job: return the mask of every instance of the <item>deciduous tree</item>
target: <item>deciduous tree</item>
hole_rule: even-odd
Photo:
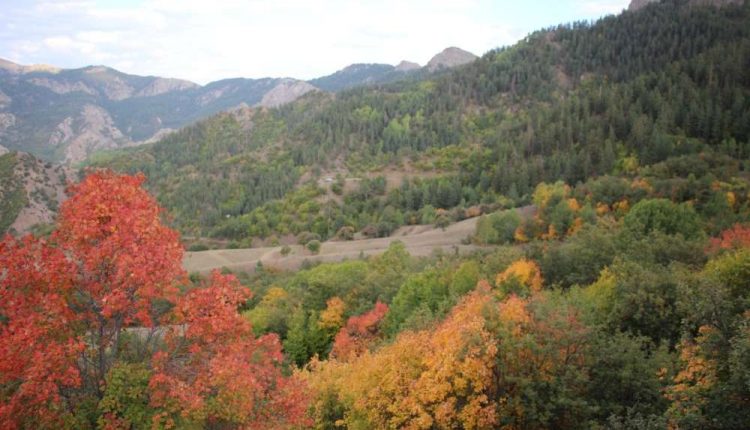
[[[249,323],[237,311],[238,306],[249,298],[249,292],[232,276],[213,272],[209,284],[193,290],[180,299],[175,308],[173,324],[166,338],[167,349],[156,353],[153,360],[154,372],[150,382],[152,404],[164,411],[154,419],[166,426],[197,424],[226,425],[247,428],[281,428],[303,424],[306,405],[302,384],[299,380],[283,377],[280,366],[282,362],[281,345],[277,336],[272,334],[255,338]]]

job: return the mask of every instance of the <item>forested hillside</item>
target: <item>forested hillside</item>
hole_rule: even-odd
[[[335,95],[316,93],[280,109],[239,109],[193,125],[147,147],[99,154],[90,164],[142,176],[95,170],[75,186],[50,231],[18,239],[7,235],[0,248],[0,428],[419,429],[743,429],[750,419],[750,5],[716,8],[685,1],[665,1],[598,21],[555,27],[532,34],[516,46],[489,53],[470,65],[435,76],[380,87],[352,89]],[[423,223],[444,226],[462,217],[478,217],[470,253],[435,251],[430,256],[413,256],[396,239],[383,254],[324,264],[306,263],[294,273],[258,263],[252,273],[184,273],[183,245],[171,222],[186,235],[209,235],[246,246],[254,237],[280,241],[290,234],[308,247],[278,246],[279,254],[318,252],[322,239],[388,235],[397,225]],[[18,182],[5,179],[14,154],[0,157],[0,178],[13,208],[23,196]]]
[[[513,47],[490,52],[472,64],[435,77],[372,88],[353,89],[333,96],[314,94],[281,109],[220,116],[194,125],[156,144],[119,154],[104,154],[92,164],[129,172],[144,171],[157,198],[175,215],[175,225],[188,235],[208,235],[237,240],[309,231],[327,239],[345,227],[381,235],[404,223],[449,222],[468,215],[466,209],[482,204],[483,211],[529,203],[536,184],[561,180],[570,185],[607,179],[608,175],[629,178],[652,178],[652,195],[674,197],[681,201],[697,198],[696,209],[703,210],[702,196],[716,179],[728,184],[744,175],[750,136],[750,18],[747,6],[689,7],[678,1],[669,1],[594,22],[563,25],[534,33]],[[403,170],[411,180],[386,187],[384,182],[390,170]],[[315,180],[330,177],[332,185]]]

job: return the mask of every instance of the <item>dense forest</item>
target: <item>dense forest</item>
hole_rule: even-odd
[[[608,175],[632,178],[653,177],[655,197],[679,195],[682,202],[701,190],[684,185],[690,180],[704,185],[745,170],[750,136],[750,27],[747,6],[681,7],[682,2],[669,1],[649,6],[646,12],[628,12],[591,23],[576,23],[535,32],[515,46],[487,53],[476,62],[437,77],[346,91],[333,96],[316,93],[280,109],[225,114],[189,127],[156,144],[123,153],[101,153],[92,164],[131,173],[142,171],[149,177],[149,187],[174,216],[174,225],[185,234],[228,238],[246,246],[251,238],[310,232],[329,239],[345,227],[384,236],[400,225],[436,222],[435,210],[440,210],[446,223],[461,219],[472,206],[484,205],[483,212],[527,204],[537,183],[562,181],[573,186]],[[390,168],[411,170],[407,180],[386,188],[377,181]],[[736,169],[694,169],[708,159],[710,164],[729,163]],[[320,175],[336,178],[334,186],[320,185]]]
[[[90,166],[113,169],[92,172],[75,187],[50,235],[0,241],[0,428],[256,429],[742,429],[750,417],[750,4],[714,8],[670,0],[594,22],[559,26],[533,33],[515,46],[490,52],[474,63],[442,74],[330,95],[318,93],[276,110],[236,110],[192,125],[153,145],[97,156]],[[388,235],[401,224],[446,224],[479,215],[471,254],[437,251],[426,257],[412,256],[398,240],[380,255],[335,263],[309,264],[293,273],[259,265],[253,273],[184,273],[179,234],[231,239],[239,247],[254,239],[293,235],[305,241]],[[400,184],[389,184],[388,171],[410,169]]]

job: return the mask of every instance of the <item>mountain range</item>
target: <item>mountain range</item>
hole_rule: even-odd
[[[358,86],[388,83],[411,76],[430,73],[471,62],[478,57],[453,46],[434,56],[424,68],[414,63],[403,62],[396,66],[384,64],[354,64],[332,74],[306,82],[292,78],[230,79],[219,80],[202,86],[186,80],[148,76],[130,75],[105,66],[92,66],[76,69],[64,69],[43,65],[23,66],[0,58],[0,148],[29,152],[45,160],[79,163],[96,150],[120,148],[157,140],[165,134],[212,114],[242,106],[277,107],[290,102],[312,91],[320,90],[334,92]]]

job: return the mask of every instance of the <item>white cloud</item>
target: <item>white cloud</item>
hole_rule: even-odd
[[[584,13],[601,16],[609,14],[616,14],[627,8],[630,0],[585,0],[580,2],[579,7]]]
[[[56,37],[49,37],[44,39],[43,42],[47,47],[54,49],[68,49],[72,47],[74,43],[72,39],[66,36],[58,36]]]
[[[393,64],[405,59],[425,64],[431,56],[448,46],[458,46],[480,55],[490,49],[515,42],[538,26],[527,22],[514,22],[513,14],[522,8],[531,9],[535,7],[497,0],[213,0],[190,0],[90,1],[36,2],[30,6],[22,0],[9,0],[17,3],[5,8],[2,14],[7,30],[0,29],[0,56],[11,55],[14,60],[30,63],[41,62],[68,67],[102,63],[133,73],[185,78],[201,83],[231,77],[291,76],[301,78],[311,78],[327,74],[355,62],[383,62]],[[565,7],[591,14],[611,13],[627,2],[612,0],[571,0]]]

